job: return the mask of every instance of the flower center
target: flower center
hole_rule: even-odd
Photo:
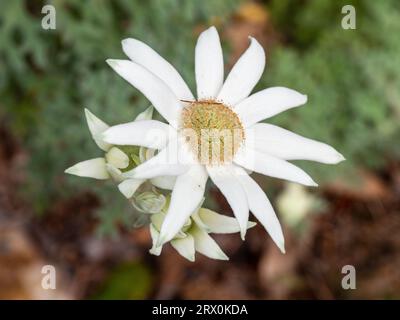
[[[244,130],[239,118],[235,112],[230,108],[221,103],[209,99],[204,101],[198,101],[188,102],[188,106],[185,107],[182,112],[182,123],[181,132],[192,151],[201,163],[205,165],[217,165],[226,163],[230,163],[244,140]]]

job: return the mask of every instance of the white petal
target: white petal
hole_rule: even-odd
[[[149,106],[147,109],[142,112],[138,114],[134,120],[134,121],[147,120],[151,120],[152,118],[154,109],[153,106]]]
[[[195,51],[195,69],[197,88],[197,96],[199,100],[215,98],[221,89],[223,82],[224,73],[223,56],[222,50],[218,33],[215,27],[213,26],[201,33],[198,39]]]
[[[196,219],[199,218],[202,224],[204,224],[207,232],[213,233],[226,234],[235,233],[240,231],[240,228],[238,222],[235,218],[224,215],[219,214],[209,209],[201,208],[196,214],[192,216],[197,223]],[[247,229],[248,229],[256,225],[254,222],[249,221],[247,224]]]
[[[202,254],[210,258],[220,260],[229,260],[229,259],[219,246],[214,240],[214,239],[209,236],[206,231],[203,230],[195,225],[189,230],[194,239],[195,243],[195,249]]]
[[[160,149],[166,146],[168,140],[173,134],[173,129],[168,125],[162,122],[154,120],[140,120],[118,125],[109,128],[102,134],[103,140],[115,145],[134,145],[148,147],[146,148]]]
[[[234,106],[248,96],[261,77],[265,66],[265,54],[263,49],[256,39],[250,37],[250,46],[242,55],[236,63],[227,77],[220,92],[217,97],[217,100],[220,100],[229,105]]]
[[[189,166],[182,164],[177,163],[175,164],[167,164],[162,160],[160,161],[161,156],[159,157],[157,156],[153,158],[144,164],[139,166],[133,170],[123,173],[123,178],[147,179],[152,179],[160,176],[164,176],[168,175],[173,176],[178,176],[184,174],[189,170]]]
[[[128,60],[120,60],[108,59],[107,62],[119,75],[144,94],[147,98],[158,111],[172,126],[176,127],[182,107],[181,103],[176,96],[167,85],[158,77],[140,65],[137,64]]]
[[[240,183],[232,170],[232,166],[226,166],[214,167],[216,166],[208,166],[207,169],[211,179],[225,197],[230,206],[231,207],[240,227],[240,231],[243,241],[247,230],[247,226],[249,214],[249,209],[245,193]]]
[[[131,198],[138,188],[143,184],[145,180],[141,179],[127,179],[123,181],[118,185],[118,188],[123,195],[127,198]]]
[[[272,87],[258,92],[250,96],[235,106],[235,112],[237,112],[245,127],[251,126],[253,124],[289,109],[303,105],[307,102],[307,96],[300,93],[294,90],[282,87]]]
[[[238,178],[244,189],[246,193],[249,205],[250,210],[254,215],[261,223],[282,252],[285,253],[284,243],[284,239],[281,227],[278,219],[267,197],[263,191],[257,183],[242,169],[237,169],[242,171],[238,174]]]
[[[95,158],[81,162],[80,162],[69,168],[65,170],[65,174],[66,173],[83,177],[88,177],[102,180],[110,178],[110,176],[106,168],[106,163],[104,158]]]
[[[171,245],[176,249],[179,254],[190,261],[195,261],[195,247],[194,238],[189,234],[187,234],[185,238],[171,240]]]
[[[162,244],[172,239],[182,227],[193,212],[198,209],[199,204],[202,202],[207,178],[207,174],[203,166],[199,165],[194,165],[184,174],[179,176],[176,181],[173,191],[172,191],[170,203],[167,214],[161,229],[159,243]]]
[[[176,176],[161,176],[153,178],[150,181],[153,185],[159,188],[167,190],[172,190],[175,184],[176,180]]]
[[[184,154],[184,150],[178,147],[176,142],[177,141],[173,140],[163,149],[156,155],[140,165],[133,169],[124,173],[123,176],[127,178],[148,179],[166,175],[170,176],[174,176],[178,175],[183,174],[189,169],[189,164],[183,158]]]
[[[105,155],[105,157],[106,161],[115,167],[119,169],[123,169],[129,166],[129,158],[123,151],[116,147],[112,147]]]
[[[193,100],[194,98],[186,83],[181,76],[173,66],[148,45],[136,39],[129,38],[122,41],[123,52],[134,62],[141,65],[165,82],[179,99],[188,100]]]
[[[152,240],[152,248],[148,251],[152,254],[158,256],[160,255],[162,250],[162,246],[157,246],[157,241],[159,237],[159,233],[153,225],[154,224],[150,224],[150,233]]]
[[[303,137],[297,134],[274,125],[263,123],[258,123],[246,129],[246,134],[255,138],[248,140],[252,148],[284,160],[309,160],[329,164],[335,164],[345,160],[341,154],[332,147],[327,144]]]
[[[308,174],[298,167],[288,162],[246,147],[244,147],[235,155],[234,162],[237,164],[245,168],[259,173],[265,175],[290,181],[295,182],[309,186],[317,186],[317,185]]]
[[[85,107],[85,115],[89,129],[93,138],[96,143],[102,150],[107,151],[111,146],[111,145],[105,142],[99,137],[98,136],[110,127],[104,122],[97,117],[87,109]]]

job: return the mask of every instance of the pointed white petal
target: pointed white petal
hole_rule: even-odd
[[[66,173],[83,177],[88,177],[102,180],[110,178],[110,176],[106,168],[106,163],[104,158],[95,158],[80,162],[69,168],[65,170],[65,174]]]
[[[245,193],[242,186],[236,178],[231,166],[225,165],[227,166],[208,166],[207,169],[211,179],[225,197],[230,206],[231,207],[240,227],[240,231],[243,241],[247,230],[247,226],[249,214],[249,209]]]
[[[128,60],[122,60],[108,59],[107,62],[119,75],[144,94],[147,98],[158,111],[171,125],[175,127],[177,126],[178,118],[182,109],[182,106],[180,101],[167,85],[158,77],[140,65]]]
[[[292,132],[271,124],[262,123],[258,123],[247,129],[245,134],[254,138],[249,139],[250,147],[261,152],[286,160],[309,160],[329,164],[335,164],[345,160],[341,154],[332,147],[327,144],[303,137]]]
[[[183,159],[184,155],[184,150],[181,148],[179,148],[175,140],[173,140],[163,149],[156,155],[140,165],[133,169],[122,174],[126,178],[149,179],[165,175],[170,176],[174,176],[178,175],[183,174],[189,169],[189,163]]]
[[[167,190],[172,190],[175,184],[176,180],[176,176],[161,176],[153,178],[150,181],[153,185],[159,188]]]
[[[136,39],[129,38],[122,41],[123,52],[134,62],[144,67],[165,82],[179,99],[188,100],[194,100],[194,98],[186,83],[176,69],[167,61],[148,45]]]
[[[195,51],[195,69],[197,88],[197,96],[199,100],[204,99],[210,99],[215,98],[221,89],[223,82],[224,73],[223,56],[222,50],[218,33],[215,27],[213,26],[201,33],[198,39]]]
[[[206,231],[205,231],[195,225],[189,230],[194,239],[195,247],[196,251],[210,258],[220,260],[229,260],[229,259],[212,237],[209,236]]]
[[[111,145],[105,142],[99,137],[98,136],[110,127],[104,122],[97,117],[87,109],[85,107],[85,115],[89,129],[94,140],[101,150],[107,151],[111,146]]]
[[[171,244],[177,251],[180,255],[192,262],[195,261],[195,247],[194,238],[189,234],[187,234],[185,238],[175,239],[171,240]]]
[[[170,203],[167,214],[161,229],[159,243],[162,244],[172,239],[182,227],[193,212],[197,209],[199,204],[202,202],[207,178],[207,174],[203,166],[199,165],[194,165],[184,174],[179,176],[176,181],[173,191],[172,191]]]
[[[300,93],[294,90],[283,87],[271,87],[258,92],[250,96],[235,106],[235,112],[237,112],[244,126],[248,127],[253,124],[289,109],[303,105],[307,102],[307,96]]]
[[[103,140],[111,144],[118,145],[132,145],[143,146],[148,148],[159,149],[165,147],[169,138],[174,134],[174,130],[168,125],[162,122],[154,120],[140,120],[118,125],[109,128],[102,134]]]
[[[298,167],[288,162],[258,151],[251,149],[247,147],[243,147],[235,156],[234,161],[237,164],[245,168],[259,173],[265,175],[290,181],[295,182],[309,186],[318,186],[307,173]]]
[[[157,242],[159,235],[159,233],[153,225],[154,224],[150,224],[150,233],[152,240],[152,248],[148,251],[152,254],[158,256],[160,255],[162,250],[162,246],[157,246]]]
[[[149,106],[147,109],[142,112],[138,114],[134,120],[134,121],[147,120],[151,120],[152,118],[154,109],[153,106]]]
[[[261,77],[265,66],[265,54],[263,49],[256,39],[250,37],[250,46],[242,55],[233,67],[226,79],[221,90],[217,96],[217,100],[221,100],[228,105],[233,106],[240,102],[248,96]]]
[[[168,175],[173,176],[178,176],[184,174],[189,170],[189,166],[182,164],[177,163],[175,164],[167,164],[162,161],[158,162],[161,156],[156,156],[150,160],[134,169],[123,174],[123,178],[147,179],[152,179],[160,176],[164,176]]]
[[[138,188],[143,184],[145,180],[141,179],[127,179],[123,181],[118,185],[118,188],[123,195],[127,198],[131,198]]]
[[[257,183],[241,168],[236,169],[241,171],[237,176],[244,189],[246,193],[250,209],[250,210],[254,215],[261,223],[282,252],[285,253],[284,243],[284,239],[281,227],[278,219],[267,197],[263,191]]]
[[[123,151],[116,147],[112,147],[105,155],[105,157],[106,161],[115,167],[119,169],[123,169],[126,168],[129,164],[129,158]]]
[[[198,211],[197,215],[193,215],[193,219],[197,222],[196,219],[199,218],[202,224],[204,224],[208,232],[212,233],[227,234],[233,233],[240,232],[240,228],[238,222],[235,218],[224,215],[219,214],[209,209],[202,208]],[[248,221],[247,225],[247,229],[248,229],[256,225],[254,222]]]

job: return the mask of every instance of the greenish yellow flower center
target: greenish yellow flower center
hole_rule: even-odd
[[[190,148],[202,164],[208,165],[230,163],[241,145],[245,137],[243,127],[237,114],[230,108],[221,103],[210,100],[200,101],[186,102],[189,104],[183,109],[181,131]]]

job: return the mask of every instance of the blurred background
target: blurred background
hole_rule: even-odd
[[[149,298],[180,299],[399,299],[400,294],[400,3],[395,0],[378,1],[282,0],[247,1],[105,0],[12,1],[4,0],[0,2],[0,299],[41,299],[46,298],[89,299],[144,299]],[[264,46],[267,56],[266,70],[256,90],[269,86],[285,86],[309,95],[306,106],[275,116],[271,122],[306,136],[328,143],[345,155],[347,161],[336,166],[297,161],[298,165],[310,173],[320,185],[318,189],[307,188],[270,178],[255,176],[271,200],[282,222],[287,243],[285,256],[281,254],[261,226],[250,229],[244,244],[238,234],[215,237],[230,258],[230,262],[216,261],[197,255],[195,263],[188,262],[167,245],[160,257],[150,256],[151,239],[147,228],[132,229],[132,209],[112,183],[64,175],[64,169],[79,161],[100,156],[99,150],[91,138],[83,113],[84,106],[108,123],[115,124],[128,121],[148,106],[146,99],[106,65],[105,58],[124,58],[119,41],[127,37],[135,37],[147,43],[175,66],[194,90],[194,48],[198,34],[210,25],[217,26],[222,39],[227,71],[248,45],[248,34],[256,37]],[[210,184],[207,206],[223,214],[232,214],[222,195]],[[57,269],[57,290],[43,290],[41,268],[49,263]],[[56,30],[45,30],[41,27],[42,7],[48,3],[56,8]],[[342,7],[349,4],[356,8],[356,29],[344,30],[342,26]],[[342,289],[342,268],[352,264],[356,270],[356,290]]]

